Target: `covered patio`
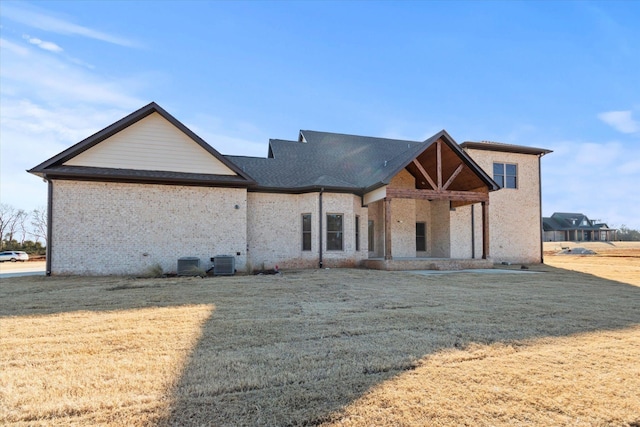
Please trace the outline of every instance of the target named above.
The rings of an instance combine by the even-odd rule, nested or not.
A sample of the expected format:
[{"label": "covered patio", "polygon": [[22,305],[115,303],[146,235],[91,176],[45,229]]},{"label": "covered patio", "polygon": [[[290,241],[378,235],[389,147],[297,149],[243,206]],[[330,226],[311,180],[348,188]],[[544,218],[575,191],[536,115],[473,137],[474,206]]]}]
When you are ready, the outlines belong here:
[{"label": "covered patio", "polygon": [[[389,270],[450,270],[480,268],[491,268],[489,237],[489,192],[498,189],[497,184],[455,144],[451,143],[445,134],[408,163],[391,180],[388,185],[379,188],[365,195],[364,202],[369,208],[369,230],[370,234],[369,257],[362,262],[366,268]],[[471,223],[461,228],[451,222],[456,209],[463,209],[470,214]]]}]

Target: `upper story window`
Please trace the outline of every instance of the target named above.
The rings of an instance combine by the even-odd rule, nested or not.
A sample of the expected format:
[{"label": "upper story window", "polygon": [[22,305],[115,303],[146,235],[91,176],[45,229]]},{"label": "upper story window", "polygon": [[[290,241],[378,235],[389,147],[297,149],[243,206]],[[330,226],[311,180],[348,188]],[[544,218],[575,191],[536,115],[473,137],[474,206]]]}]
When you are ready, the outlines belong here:
[{"label": "upper story window", "polygon": [[494,181],[498,184],[500,188],[517,188],[517,165],[513,164],[503,163],[493,163],[493,177]]}]

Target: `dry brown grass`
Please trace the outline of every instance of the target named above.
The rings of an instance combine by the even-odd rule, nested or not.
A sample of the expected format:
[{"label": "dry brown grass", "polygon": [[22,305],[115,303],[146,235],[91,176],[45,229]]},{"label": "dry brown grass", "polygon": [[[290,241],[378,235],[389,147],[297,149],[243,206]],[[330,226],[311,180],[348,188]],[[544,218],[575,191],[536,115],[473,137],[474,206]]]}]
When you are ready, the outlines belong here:
[{"label": "dry brown grass", "polygon": [[[640,287],[640,242],[616,242],[612,243],[596,242],[579,242],[577,243],[562,243],[561,245],[548,243],[545,244],[545,263],[554,267],[583,272],[607,279],[621,281]],[[594,250],[597,255],[556,255],[558,246],[571,247],[583,247]]]},{"label": "dry brown grass", "polygon": [[164,412],[170,397],[167,393],[179,380],[185,360],[198,340],[202,324],[211,315],[212,307],[207,305],[197,305],[169,308],[147,308],[96,313],[83,311],[26,318],[15,317],[2,320],[1,328],[2,370],[7,377],[2,382],[2,422],[29,425],[43,424],[124,425],[130,420],[137,423],[157,420]]},{"label": "dry brown grass", "polygon": [[505,426],[520,425],[571,426],[628,425],[639,417],[640,365],[637,361],[640,354],[640,327],[618,331],[579,334],[568,338],[541,339],[515,344],[470,345],[463,350],[445,350],[422,360],[418,368],[379,385],[345,409],[337,421],[325,424],[335,426],[406,426],[410,425],[449,426]]},{"label": "dry brown grass", "polygon": [[4,278],[0,284],[0,424],[13,425],[348,425],[557,425],[622,426],[640,423],[640,289],[636,284],[540,265],[537,274],[454,274],[423,276],[408,273],[355,270],[320,270],[290,273],[279,276],[156,279],[35,277]]}]

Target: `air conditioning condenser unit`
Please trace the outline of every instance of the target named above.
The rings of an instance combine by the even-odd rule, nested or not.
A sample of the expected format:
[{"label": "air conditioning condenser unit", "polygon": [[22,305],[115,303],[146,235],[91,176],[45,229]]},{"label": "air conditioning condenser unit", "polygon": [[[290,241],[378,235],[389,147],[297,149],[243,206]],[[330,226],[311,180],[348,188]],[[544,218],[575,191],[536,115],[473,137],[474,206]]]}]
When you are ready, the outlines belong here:
[{"label": "air conditioning condenser unit", "polygon": [[235,257],[230,255],[218,255],[213,258],[214,275],[235,275]]},{"label": "air conditioning condenser unit", "polygon": [[196,257],[182,257],[178,259],[177,269],[177,273],[180,277],[180,275],[193,276],[198,275],[198,271],[200,270],[200,259]]}]

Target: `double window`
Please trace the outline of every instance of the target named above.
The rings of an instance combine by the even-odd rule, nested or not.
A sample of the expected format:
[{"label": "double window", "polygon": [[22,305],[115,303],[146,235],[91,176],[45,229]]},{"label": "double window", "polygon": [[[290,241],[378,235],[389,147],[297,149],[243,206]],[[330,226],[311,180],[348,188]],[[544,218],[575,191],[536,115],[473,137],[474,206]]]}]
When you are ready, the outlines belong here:
[{"label": "double window", "polygon": [[327,250],[343,250],[343,214],[327,214],[327,222],[326,229],[327,239],[326,246]]},{"label": "double window", "polygon": [[513,164],[501,163],[493,163],[493,177],[494,181],[498,184],[500,188],[517,188],[517,165]]}]

